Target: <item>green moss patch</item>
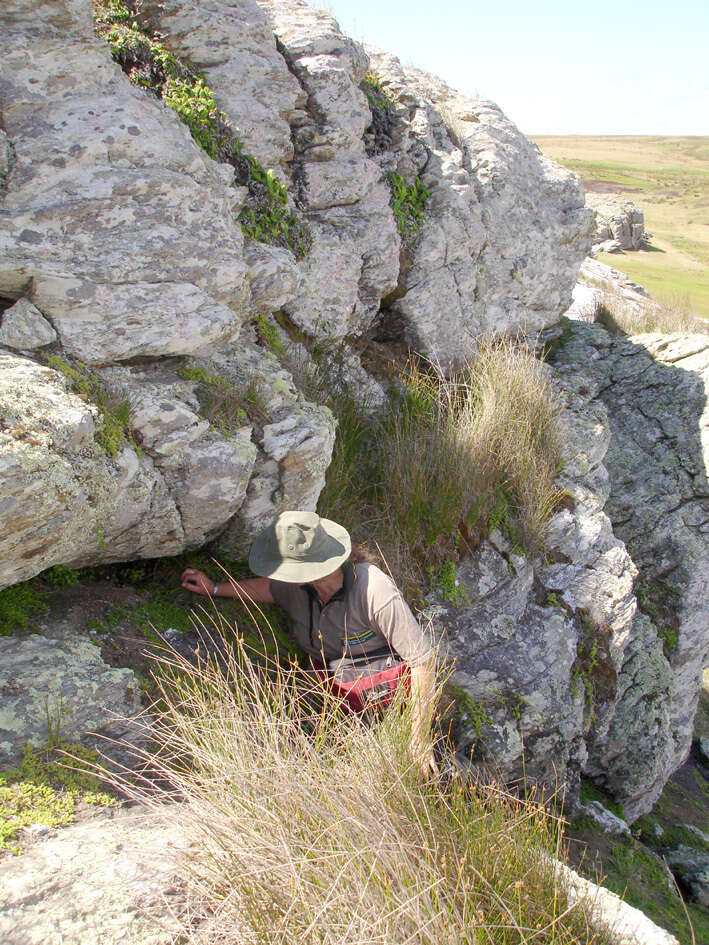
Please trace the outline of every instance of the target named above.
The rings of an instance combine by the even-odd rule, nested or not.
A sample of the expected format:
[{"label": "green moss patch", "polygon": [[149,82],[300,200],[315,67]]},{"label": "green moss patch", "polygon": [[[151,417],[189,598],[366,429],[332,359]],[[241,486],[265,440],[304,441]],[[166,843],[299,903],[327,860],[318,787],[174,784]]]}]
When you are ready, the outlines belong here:
[{"label": "green moss patch", "polygon": [[157,35],[151,35],[147,27],[139,21],[139,15],[119,0],[98,0],[94,7],[96,32],[109,44],[112,55],[133,83],[163,101],[189,129],[195,141],[214,160],[232,165],[235,171],[234,184],[249,188],[246,203],[238,218],[247,238],[290,249],[297,258],[302,258],[310,248],[312,237],[308,225],[296,211],[289,207],[286,187],[254,157],[243,153],[243,145],[224,112],[219,109],[206,79],[169,51]]},{"label": "green moss patch", "polygon": [[31,745],[25,747],[20,768],[0,773],[0,852],[21,853],[22,829],[36,825],[52,827],[73,822],[81,803],[113,807],[119,803],[115,797],[101,790],[101,782],[95,771],[98,761],[97,753],[79,744],[60,740],[38,747]]}]

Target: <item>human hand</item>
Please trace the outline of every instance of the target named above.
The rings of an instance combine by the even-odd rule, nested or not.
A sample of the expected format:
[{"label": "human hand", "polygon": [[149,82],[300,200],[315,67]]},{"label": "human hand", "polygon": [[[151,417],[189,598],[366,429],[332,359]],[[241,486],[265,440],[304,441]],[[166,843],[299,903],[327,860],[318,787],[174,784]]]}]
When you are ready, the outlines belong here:
[{"label": "human hand", "polygon": [[196,569],[190,568],[186,568],[182,573],[180,580],[180,584],[185,589],[198,594],[208,596],[212,595],[214,586],[214,582],[202,572]]}]

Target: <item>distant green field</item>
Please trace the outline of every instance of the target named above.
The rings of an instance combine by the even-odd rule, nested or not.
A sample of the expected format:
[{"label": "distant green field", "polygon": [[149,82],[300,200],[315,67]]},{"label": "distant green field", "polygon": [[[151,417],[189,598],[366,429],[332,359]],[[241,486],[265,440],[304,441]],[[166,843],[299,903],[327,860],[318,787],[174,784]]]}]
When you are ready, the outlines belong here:
[{"label": "distant green field", "polygon": [[577,173],[588,190],[625,193],[644,211],[646,230],[652,234],[649,251],[601,256],[603,261],[625,272],[635,281],[645,286],[658,301],[691,308],[697,314],[709,319],[709,137],[553,136],[539,136],[531,138],[549,157]]}]

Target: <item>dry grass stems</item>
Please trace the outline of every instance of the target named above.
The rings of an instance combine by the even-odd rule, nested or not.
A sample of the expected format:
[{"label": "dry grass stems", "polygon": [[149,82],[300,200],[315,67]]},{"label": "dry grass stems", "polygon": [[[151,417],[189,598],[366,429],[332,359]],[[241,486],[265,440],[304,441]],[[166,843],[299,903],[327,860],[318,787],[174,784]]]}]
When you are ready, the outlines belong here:
[{"label": "dry grass stems", "polygon": [[555,484],[561,461],[561,446],[557,426],[557,411],[547,373],[528,344],[507,339],[481,340],[475,360],[451,378],[429,363],[413,359],[399,378],[384,409],[368,416],[347,394],[325,397],[340,422],[334,455],[319,506],[320,513],[344,523],[357,541],[365,543],[375,535],[397,580],[407,589],[421,584],[427,571],[455,554],[461,534],[480,534],[493,527],[502,528],[518,548],[532,554],[542,546],[546,521],[562,495]]},{"label": "dry grass stems", "polygon": [[151,711],[154,749],[144,757],[151,778],[118,778],[125,793],[174,820],[193,842],[183,866],[192,901],[181,941],[193,945],[252,942],[268,945],[513,945],[587,945],[609,941],[590,930],[583,908],[570,908],[554,876],[553,857],[559,856],[559,823],[539,804],[524,802],[494,787],[422,782],[408,753],[411,713],[405,704],[394,705],[377,726],[369,727],[358,718],[341,713],[332,698],[295,666],[283,668],[252,652],[215,619],[209,627],[205,616],[200,632],[211,634],[223,656],[219,664],[206,658],[197,669],[174,653],[165,653],[154,675],[160,694]]}]

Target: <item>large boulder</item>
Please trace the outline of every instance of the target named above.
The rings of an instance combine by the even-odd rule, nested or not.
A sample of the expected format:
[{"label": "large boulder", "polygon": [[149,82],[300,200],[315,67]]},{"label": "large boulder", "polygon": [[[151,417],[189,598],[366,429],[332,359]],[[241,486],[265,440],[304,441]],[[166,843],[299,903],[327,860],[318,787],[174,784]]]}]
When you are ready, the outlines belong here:
[{"label": "large boulder", "polygon": [[466,99],[438,79],[414,69],[405,68],[392,56],[369,50],[372,69],[396,107],[392,145],[376,157],[382,167],[399,173],[409,185],[418,177],[430,192],[420,234],[408,251],[397,290],[381,315],[382,328],[402,320],[404,337],[414,348],[447,367],[458,364],[474,350],[476,337],[485,332],[502,333],[536,329],[554,322],[567,306],[580,263],[589,249],[593,215],[584,206],[584,195],[578,179],[543,156],[491,102]]}]

